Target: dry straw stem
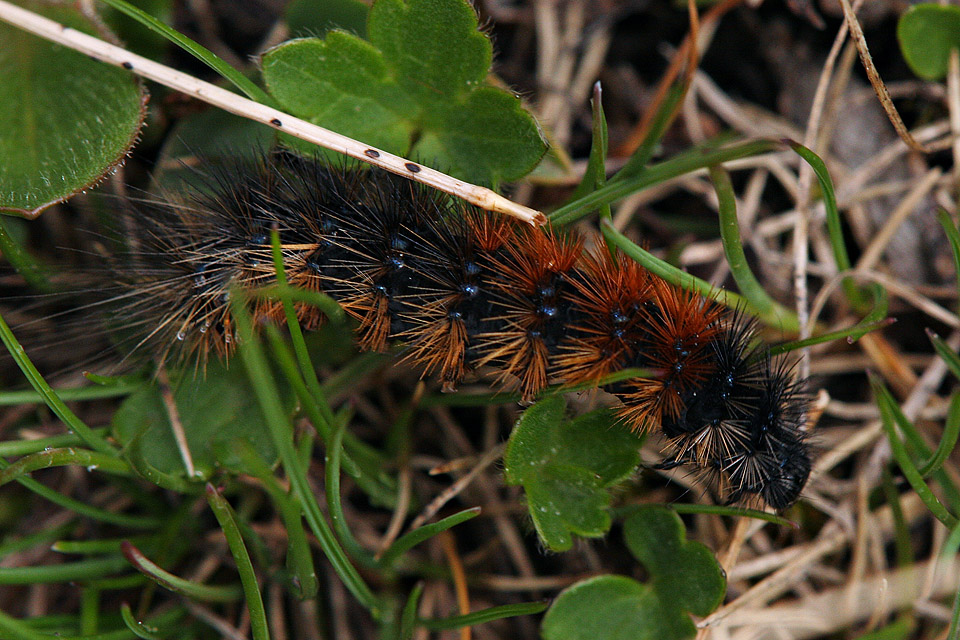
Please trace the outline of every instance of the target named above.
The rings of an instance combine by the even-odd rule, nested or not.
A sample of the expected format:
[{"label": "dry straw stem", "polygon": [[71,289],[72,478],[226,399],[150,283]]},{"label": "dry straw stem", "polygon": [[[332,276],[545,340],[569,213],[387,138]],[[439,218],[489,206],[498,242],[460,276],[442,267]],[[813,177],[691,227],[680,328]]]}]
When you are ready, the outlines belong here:
[{"label": "dry straw stem", "polygon": [[370,146],[251,100],[68,27],[2,0],[0,0],[0,20],[45,39],[85,54],[103,62],[130,70],[134,73],[237,115],[256,121],[304,140],[363,161],[459,197],[481,208],[510,215],[532,225],[546,224],[546,218],[542,213],[509,200],[491,190],[462,181],[432,169]]},{"label": "dry straw stem", "polygon": [[891,123],[902,140],[914,150],[923,153],[930,153],[932,149],[918,142],[909,131],[897,111],[887,88],[880,77],[869,51],[861,26],[855,15],[855,10],[848,0],[840,0],[846,22],[869,80],[875,91]]},{"label": "dry straw stem", "polygon": [[[877,614],[885,615],[912,606],[921,595],[920,588],[925,574],[940,562],[936,559],[883,574],[867,577],[862,581],[823,591],[793,603],[743,611],[729,617],[726,622],[728,627],[738,627],[737,632],[728,636],[736,639],[789,638],[799,640],[830,635]],[[939,599],[956,591],[960,574],[960,563],[955,558],[938,566],[932,594]]]}]

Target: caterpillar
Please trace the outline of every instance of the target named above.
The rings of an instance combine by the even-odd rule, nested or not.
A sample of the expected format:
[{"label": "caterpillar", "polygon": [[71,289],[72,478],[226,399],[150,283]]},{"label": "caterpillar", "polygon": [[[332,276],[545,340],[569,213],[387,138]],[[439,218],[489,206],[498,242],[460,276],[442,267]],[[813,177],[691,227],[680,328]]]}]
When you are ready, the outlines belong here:
[{"label": "caterpillar", "polygon": [[[230,291],[256,289],[276,282],[269,234],[279,232],[284,269],[290,285],[331,295],[357,323],[357,342],[363,350],[382,350],[392,343],[404,344],[404,356],[452,392],[470,371],[492,369],[497,387],[515,386],[525,400],[533,399],[549,383],[594,384],[619,369],[637,367],[653,373],[606,386],[620,400],[619,415],[633,430],[659,429],[668,444],[662,469],[684,465],[716,477],[729,503],[757,497],[778,511],[795,503],[808,477],[811,462],[804,434],[805,396],[787,364],[773,360],[758,340],[756,325],[748,316],[661,280],[630,259],[601,248],[585,251],[583,237],[553,229],[531,229],[379,170],[337,167],[290,154],[265,154],[254,160],[237,160],[200,170],[198,182],[173,199],[140,203],[129,248],[110,261],[109,270],[121,293],[112,297],[115,314],[136,347],[160,361],[204,361],[210,357],[229,357],[238,339],[229,304]],[[257,299],[250,308],[257,323],[278,321],[284,316],[281,302]],[[316,308],[297,302],[297,318],[306,329],[317,328],[324,318]]]}]

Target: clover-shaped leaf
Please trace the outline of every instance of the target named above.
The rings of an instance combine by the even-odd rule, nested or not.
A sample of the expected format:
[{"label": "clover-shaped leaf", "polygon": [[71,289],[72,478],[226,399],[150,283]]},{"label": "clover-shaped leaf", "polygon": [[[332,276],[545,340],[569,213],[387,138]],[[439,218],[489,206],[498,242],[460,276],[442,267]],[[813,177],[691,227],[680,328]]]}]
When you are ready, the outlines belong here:
[{"label": "clover-shaped leaf", "polygon": [[[146,95],[140,82],[127,71],[108,66],[86,55],[49,42],[12,26],[0,24],[0,104],[0,209],[27,217],[35,217],[44,209],[96,183],[125,156],[137,138],[144,118]],[[65,4],[27,2],[27,7],[79,31],[99,35],[97,27],[76,9]]]},{"label": "clover-shaped leaf", "polygon": [[613,412],[607,409],[598,410],[569,421],[565,420],[565,402],[562,396],[550,396],[527,409],[514,428],[504,458],[506,479],[509,484],[523,484],[526,493],[529,511],[541,540],[551,550],[562,551],[572,547],[572,534],[588,537],[597,537],[607,533],[611,523],[607,508],[610,503],[609,486],[630,474],[639,462],[640,437],[618,423]]},{"label": "clover-shaped leaf", "polygon": [[[173,397],[197,473],[207,479],[218,466],[242,471],[233,443],[244,439],[268,464],[276,460],[276,452],[254,393],[242,366],[228,367],[211,359],[204,372],[195,373],[191,368],[171,381]],[[157,386],[151,384],[130,395],[114,415],[112,422],[115,438],[124,445],[143,444],[139,448],[146,463],[159,471],[173,475],[183,475],[185,471],[162,396]],[[292,409],[292,393],[283,398],[286,406]]]},{"label": "clover-shaped leaf", "polygon": [[900,18],[897,28],[897,37],[905,60],[916,75],[926,80],[937,80],[943,78],[947,72],[950,49],[960,47],[960,8],[930,3],[916,5],[908,9]]},{"label": "clover-shaped leaf", "polygon": [[644,584],[625,576],[603,575],[579,582],[564,590],[556,599],[542,622],[541,633],[545,640],[642,640],[646,639],[675,640],[692,637],[697,632],[687,612],[703,616],[715,609],[722,600],[726,586],[724,574],[709,549],[697,542],[687,541],[681,520],[675,513],[659,505],[648,505],[637,508],[624,524],[624,534],[628,547],[650,574],[650,580]]},{"label": "clover-shaped leaf", "polygon": [[469,180],[488,183],[519,178],[532,170],[547,148],[533,117],[523,109],[520,100],[511,93],[485,84],[492,57],[492,47],[486,36],[480,32],[473,8],[463,0],[376,0],[367,18],[368,42],[348,32],[332,31],[323,38],[305,38],[284,43],[266,52],[262,59],[263,75],[269,90],[287,110],[312,122],[399,155],[412,156]]},{"label": "clover-shaped leaf", "polygon": [[712,552],[703,544],[693,541],[687,541],[683,523],[675,512],[659,505],[643,505],[624,521],[624,537],[630,551],[644,566],[650,574],[653,587],[664,596],[665,601],[679,610],[684,610],[704,617],[719,605],[725,593],[725,577]]}]

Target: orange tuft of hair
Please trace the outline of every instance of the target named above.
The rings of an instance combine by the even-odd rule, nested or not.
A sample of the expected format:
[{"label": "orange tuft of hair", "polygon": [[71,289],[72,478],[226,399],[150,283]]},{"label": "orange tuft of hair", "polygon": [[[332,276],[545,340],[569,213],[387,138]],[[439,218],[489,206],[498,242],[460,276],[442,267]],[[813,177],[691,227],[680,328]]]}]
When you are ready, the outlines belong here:
[{"label": "orange tuft of hair", "polygon": [[543,333],[550,330],[552,321],[563,304],[567,303],[570,288],[566,275],[578,263],[582,250],[582,239],[576,236],[562,235],[551,229],[544,232],[525,231],[511,244],[505,246],[505,257],[493,260],[492,270],[497,278],[490,283],[498,293],[498,299],[495,303],[503,312],[495,315],[490,320],[502,322],[503,329],[479,334],[477,342],[482,346],[478,366],[495,363],[501,370],[498,380],[502,382],[516,378],[522,397],[528,401],[547,385],[550,352]]},{"label": "orange tuft of hair", "polygon": [[624,405],[619,413],[637,430],[659,423],[665,414],[675,419],[684,408],[684,393],[701,384],[712,371],[710,356],[711,343],[721,330],[719,322],[723,309],[694,292],[682,290],[658,278],[653,278],[652,304],[645,305],[646,316],[643,321],[647,331],[644,347],[645,359],[656,376],[651,378],[639,378],[626,383],[628,390],[622,396]]},{"label": "orange tuft of hair", "polygon": [[579,337],[561,345],[561,352],[557,359],[555,374],[569,385],[573,385],[595,381],[626,366],[634,358],[639,343],[644,333],[642,308],[653,294],[650,274],[633,260],[619,260],[601,247],[583,257],[581,266],[583,278],[574,280],[575,291],[572,302],[589,313],[583,322],[574,328]]}]

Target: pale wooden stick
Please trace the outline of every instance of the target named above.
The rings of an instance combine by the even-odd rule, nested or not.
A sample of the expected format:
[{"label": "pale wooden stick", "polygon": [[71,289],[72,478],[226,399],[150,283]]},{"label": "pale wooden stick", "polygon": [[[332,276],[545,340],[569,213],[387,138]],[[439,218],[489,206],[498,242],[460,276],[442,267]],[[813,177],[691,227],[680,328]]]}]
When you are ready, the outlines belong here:
[{"label": "pale wooden stick", "polygon": [[491,190],[459,180],[425,166],[375,148],[241,96],[158,63],[4,1],[0,0],[0,20],[43,38],[85,54],[100,61],[122,68],[240,116],[262,123],[304,140],[377,166],[459,197],[481,208],[513,216],[532,225],[546,224],[546,218],[541,212],[513,202]]}]

